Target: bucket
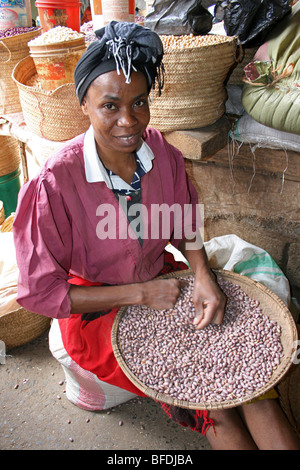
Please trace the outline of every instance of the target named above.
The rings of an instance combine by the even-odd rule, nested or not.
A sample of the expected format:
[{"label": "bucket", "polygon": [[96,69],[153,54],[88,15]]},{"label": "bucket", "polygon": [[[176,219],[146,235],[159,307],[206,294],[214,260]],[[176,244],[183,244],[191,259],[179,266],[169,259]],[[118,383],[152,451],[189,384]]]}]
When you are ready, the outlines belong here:
[{"label": "bucket", "polygon": [[20,0],[16,1],[0,0],[0,30],[3,30],[18,27],[32,27],[32,20],[31,5],[30,0]]},{"label": "bucket", "polygon": [[48,91],[52,91],[62,85],[69,83],[74,83],[74,71],[77,63],[86,49],[85,40],[84,35],[82,37],[72,40],[40,45],[29,45],[30,51],[30,56],[33,58],[38,76],[42,89]]},{"label": "bucket", "polygon": [[135,0],[91,0],[91,10],[93,22],[93,27],[94,31],[104,26],[108,23],[113,20],[117,21],[134,22],[135,18]]},{"label": "bucket", "polygon": [[20,182],[20,178],[21,170],[19,167],[18,169],[11,173],[0,177],[0,200],[3,202],[5,218],[7,218],[11,213],[16,211],[18,195],[21,186]]},{"label": "bucket", "polygon": [[44,32],[49,30],[56,26],[64,26],[72,29],[75,31],[80,32],[80,12],[81,2],[77,0],[62,1],[48,0],[39,0],[35,2],[35,4],[38,10],[41,26]]}]

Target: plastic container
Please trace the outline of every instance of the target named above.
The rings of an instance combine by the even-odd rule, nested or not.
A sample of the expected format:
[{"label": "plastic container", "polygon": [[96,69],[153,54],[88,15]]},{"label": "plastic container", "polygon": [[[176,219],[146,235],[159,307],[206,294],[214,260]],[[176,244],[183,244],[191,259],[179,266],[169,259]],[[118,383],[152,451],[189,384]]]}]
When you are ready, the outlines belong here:
[{"label": "plastic container", "polygon": [[0,0],[0,30],[3,30],[16,27],[32,27],[32,18],[31,5],[30,0],[14,0],[10,1],[6,0]]},{"label": "plastic container", "polygon": [[20,180],[21,169],[19,168],[13,172],[6,175],[0,177],[0,200],[3,202],[5,218],[7,218],[11,213],[16,211],[18,195],[19,191],[21,187]]},{"label": "plastic container", "polygon": [[67,41],[60,42],[42,45],[31,46],[29,43],[30,55],[34,61],[39,80],[42,88],[47,91],[52,91],[62,85],[69,83],[74,83],[74,71],[77,63],[86,49],[85,40],[84,35],[83,37]]},{"label": "plastic container", "polygon": [[91,4],[91,10],[93,22],[93,27],[94,31],[104,26],[112,20],[121,21],[134,22],[135,16],[135,0],[90,0]]},{"label": "plastic container", "polygon": [[81,2],[77,0],[62,1],[48,0],[39,0],[35,2],[35,4],[38,10],[39,17],[41,26],[44,32],[49,30],[56,26],[65,26],[70,28],[76,31],[80,32],[80,12]]}]

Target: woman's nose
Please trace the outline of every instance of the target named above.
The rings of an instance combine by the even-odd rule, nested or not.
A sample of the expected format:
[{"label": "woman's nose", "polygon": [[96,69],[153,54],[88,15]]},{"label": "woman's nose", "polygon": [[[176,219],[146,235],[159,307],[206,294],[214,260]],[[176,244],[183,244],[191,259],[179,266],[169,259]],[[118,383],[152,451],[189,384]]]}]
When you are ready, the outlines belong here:
[{"label": "woman's nose", "polygon": [[134,112],[130,109],[125,109],[120,113],[117,124],[120,127],[131,127],[136,124],[137,120],[133,113]]}]

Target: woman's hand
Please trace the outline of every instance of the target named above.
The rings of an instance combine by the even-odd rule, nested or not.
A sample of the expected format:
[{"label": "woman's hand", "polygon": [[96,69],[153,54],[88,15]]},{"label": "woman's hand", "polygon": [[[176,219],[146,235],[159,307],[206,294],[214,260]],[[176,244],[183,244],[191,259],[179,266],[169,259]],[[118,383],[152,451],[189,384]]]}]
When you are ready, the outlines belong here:
[{"label": "woman's hand", "polygon": [[[184,239],[180,244],[179,249],[188,261],[191,268],[195,274],[193,300],[196,311],[194,322],[196,329],[201,329],[211,323],[219,324],[222,323],[225,311],[226,301],[226,297],[218,285],[216,277],[210,268],[206,252],[199,234],[198,234],[193,241],[192,248],[190,248],[190,240]],[[198,249],[196,246],[198,243]]]},{"label": "woman's hand", "polygon": [[194,284],[193,301],[197,313],[194,319],[194,324],[197,329],[202,329],[211,323],[217,324],[221,324],[223,319],[226,302],[226,297],[218,285],[215,277],[212,272],[208,272],[207,275],[197,276],[195,278]]},{"label": "woman's hand", "polygon": [[143,299],[142,303],[152,308],[160,310],[173,308],[180,294],[181,290],[186,284],[186,282],[178,279],[156,279],[149,281],[145,282],[141,285],[143,289]]}]

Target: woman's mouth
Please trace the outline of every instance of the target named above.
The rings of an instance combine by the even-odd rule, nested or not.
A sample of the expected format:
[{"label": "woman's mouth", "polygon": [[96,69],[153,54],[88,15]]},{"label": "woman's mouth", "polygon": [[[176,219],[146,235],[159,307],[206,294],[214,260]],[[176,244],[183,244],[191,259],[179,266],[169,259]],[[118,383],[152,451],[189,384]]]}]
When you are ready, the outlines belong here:
[{"label": "woman's mouth", "polygon": [[132,134],[130,135],[122,136],[118,136],[117,139],[122,142],[127,144],[131,144],[136,143],[136,142],[139,138],[139,134]]}]

